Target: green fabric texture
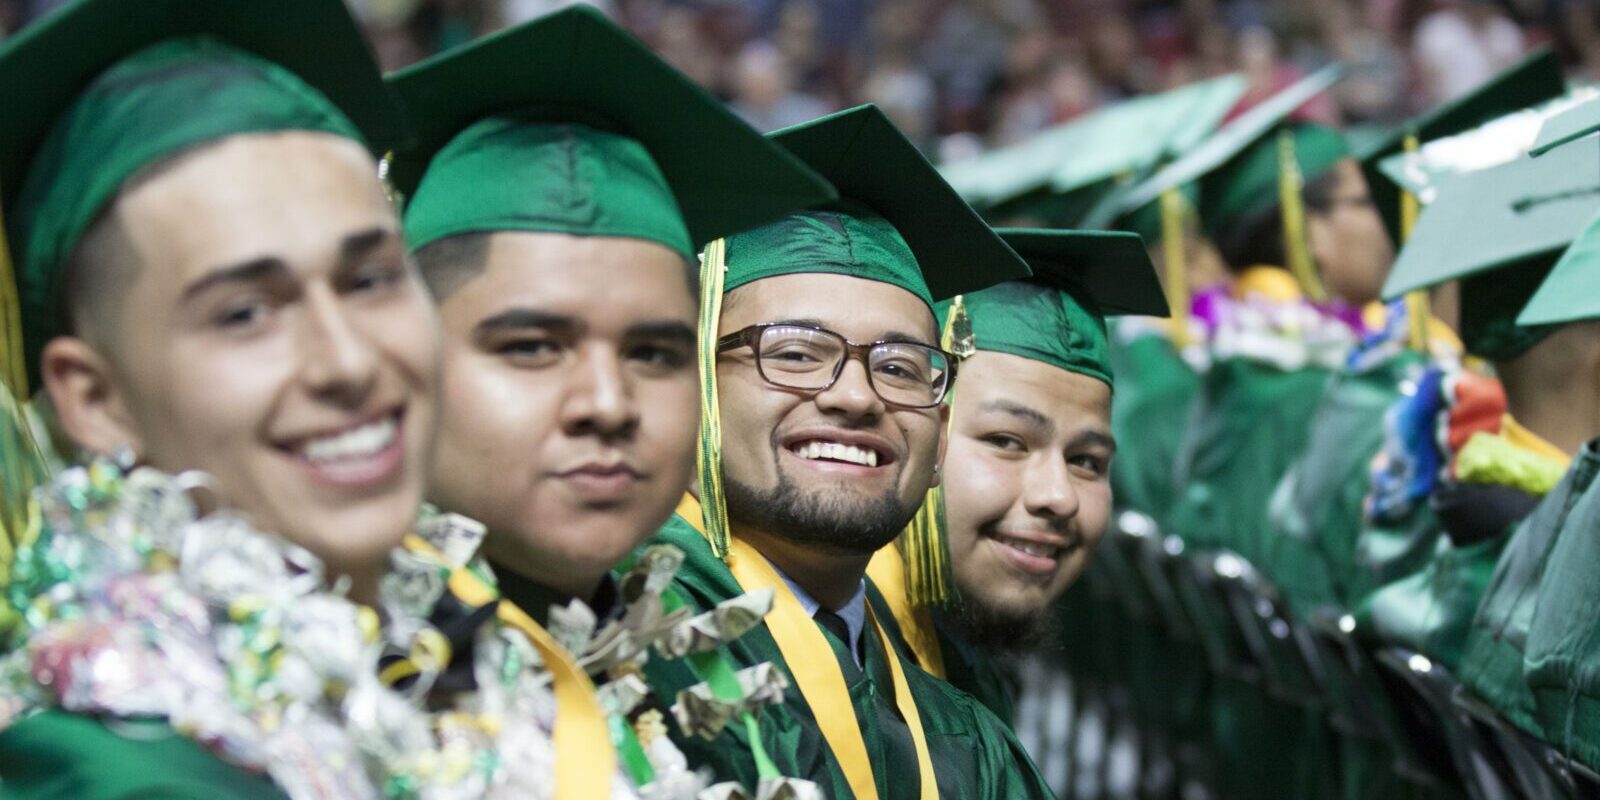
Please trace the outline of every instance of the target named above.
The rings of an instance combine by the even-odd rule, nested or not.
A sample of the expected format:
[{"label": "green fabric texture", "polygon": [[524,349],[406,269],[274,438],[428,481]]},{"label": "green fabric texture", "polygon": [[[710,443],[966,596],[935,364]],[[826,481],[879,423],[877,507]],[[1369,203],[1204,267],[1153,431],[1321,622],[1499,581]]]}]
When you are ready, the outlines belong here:
[{"label": "green fabric texture", "polygon": [[1523,325],[1518,322],[1520,313],[1550,273],[1553,266],[1552,256],[1547,254],[1496,268],[1491,272],[1475,274],[1461,279],[1459,286],[1460,298],[1459,332],[1465,351],[1493,361],[1509,361],[1521,355],[1555,331],[1558,324]]},{"label": "green fabric texture", "polygon": [[[1553,547],[1538,592],[1537,607],[1529,626],[1523,661],[1524,678],[1534,698],[1534,714],[1548,741],[1592,767],[1600,763],[1600,672],[1600,624],[1594,612],[1596,598],[1600,596],[1600,539],[1593,535],[1600,523],[1600,486],[1592,482],[1575,500]],[[1593,441],[1585,449],[1590,452],[1597,446]]]},{"label": "green fabric texture", "polygon": [[1454,672],[1460,665],[1474,613],[1509,537],[1509,529],[1507,534],[1464,546],[1457,546],[1447,536],[1439,539],[1433,557],[1419,572],[1376,590],[1357,611],[1360,629],[1370,632],[1386,645],[1399,645],[1424,655]]},{"label": "green fabric texture", "polygon": [[[997,228],[1003,239],[1027,260],[1035,275],[1030,280],[1009,282],[962,295],[976,350],[1005,353],[1026,358],[1113,384],[1105,317],[1118,312],[1162,317],[1168,312],[1154,268],[1139,237],[1128,233]],[[935,309],[941,328],[946,324],[951,301],[942,301]]]},{"label": "green fabric texture", "polygon": [[[970,696],[908,663],[905,675],[916,700],[942,797],[980,799],[1047,798],[1052,796],[1008,725]],[[874,771],[879,797],[889,800],[918,798],[917,766],[906,727],[894,708],[884,660],[889,656],[869,630],[863,638],[864,668],[859,668],[841,643],[828,636],[833,652],[827,655],[840,663]],[[782,773],[818,782],[828,798],[847,800],[853,796],[819,729],[812,711],[792,681],[782,703],[761,710],[763,742]],[[701,612],[743,591],[695,527],[676,515],[650,541],[672,544],[685,552],[685,560],[674,583]],[[671,735],[693,765],[709,766],[718,777],[755,785],[756,771],[741,728],[732,725],[712,741],[686,736],[673,725]],[[725,647],[736,669],[768,661],[788,670],[782,654],[764,625]],[[666,697],[697,682],[682,663],[653,658],[644,668],[649,684]],[[869,585],[868,600],[893,641],[903,641],[881,596]]]},{"label": "green fabric texture", "polygon": [[[1109,385],[1113,385],[1105,320],[1091,299],[1070,291],[1022,281],[1012,281],[962,296],[973,331],[973,343],[977,350],[1015,355],[1096,379]],[[939,303],[936,310],[941,328],[949,315],[950,301]]]},{"label": "green fabric texture", "polygon": [[118,721],[113,724],[128,735],[120,735],[98,719],[57,711],[45,711],[0,731],[0,793],[10,800],[155,800],[169,798],[202,798],[222,800],[280,800],[284,796],[269,779],[220,761],[191,739],[175,734],[165,723],[150,721]]},{"label": "green fabric texture", "polygon": [[1293,606],[1303,614],[1323,605],[1349,606],[1349,583],[1359,572],[1355,562],[1370,479],[1371,460],[1382,446],[1385,413],[1401,396],[1401,381],[1422,369],[1424,358],[1410,350],[1360,373],[1340,372],[1331,378],[1311,420],[1307,445],[1275,489],[1268,512],[1272,531],[1261,568],[1278,585]]},{"label": "green fabric texture", "polygon": [[1015,697],[1017,693],[1017,679],[1008,673],[988,652],[980,649],[950,626],[938,609],[934,609],[934,626],[943,660],[946,681],[956,688],[971,696],[1008,726],[1014,726],[1016,718]]},{"label": "green fabric texture", "polygon": [[[1116,378],[1111,424],[1118,448],[1110,470],[1115,505],[1147,514],[1164,530],[1176,498],[1173,469],[1192,405],[1200,393],[1201,377],[1182,358],[1171,339],[1155,330],[1128,335],[1122,321],[1112,320],[1109,361]],[[1140,327],[1148,323],[1133,321],[1128,324]]]},{"label": "green fabric texture", "polygon": [[727,238],[724,291],[731,291],[746,284],[769,277],[798,273],[836,274],[886,283],[907,290],[932,307],[934,300],[916,260],[903,238],[890,222],[863,207],[846,205],[850,210],[807,211]]},{"label": "green fabric texture", "polygon": [[1315,367],[1288,371],[1240,358],[1214,363],[1205,376],[1176,459],[1175,482],[1180,494],[1170,515],[1170,530],[1193,544],[1230,549],[1256,564],[1265,556],[1270,495],[1310,437],[1311,421],[1329,377],[1329,371]]},{"label": "green fabric texture", "polygon": [[361,141],[362,135],[337,107],[289,70],[210,38],[191,38],[155,44],[117,63],[87,86],[40,145],[11,211],[11,225],[29,366],[35,366],[43,345],[57,334],[62,280],[69,260],[82,236],[127,180],[146,168],[190,148],[237,134],[295,130],[324,132]]},{"label": "green fabric texture", "polygon": [[831,186],[784,149],[745,124],[724,105],[594,8],[579,5],[519,25],[394,73],[387,81],[416,119],[417,136],[394,155],[390,176],[398,191],[408,197],[407,234],[413,249],[461,232],[520,231],[637,238],[659,243],[691,259],[709,241],[836,198]]},{"label": "green fabric texture", "polygon": [[576,124],[541,124],[536,117],[503,116],[487,119],[470,126],[437,153],[406,207],[405,224],[408,243],[414,250],[450,236],[472,232],[515,231],[637,238],[661,244],[692,260],[695,249],[669,185],[643,144],[630,138]]},{"label": "green fabric texture", "polygon": [[1541,587],[1551,562],[1551,555],[1580,497],[1588,493],[1600,468],[1600,453],[1586,445],[1556,488],[1544,497],[1531,515],[1516,527],[1496,567],[1474,617],[1467,638],[1459,673],[1461,681],[1516,725],[1536,735],[1544,735],[1535,714],[1535,701],[1523,671],[1530,632],[1541,598]]},{"label": "green fabric texture", "polygon": [[1528,326],[1563,323],[1600,317],[1600,215],[1596,215],[1562,254],[1516,319],[1517,325]]},{"label": "green fabric texture", "polygon": [[784,274],[829,273],[880,281],[903,288],[928,303],[1032,274],[1023,260],[977,215],[877,107],[864,105],[769,134],[776,141],[837,187],[841,201],[826,210],[793,215],[727,238],[725,290],[729,291],[755,280]]},{"label": "green fabric texture", "polygon": [[[1199,208],[1202,221],[1213,234],[1228,222],[1246,217],[1277,205],[1279,200],[1280,158],[1279,136],[1269,134],[1262,137],[1242,152],[1202,179]],[[1293,153],[1303,181],[1308,182],[1325,173],[1350,154],[1342,135],[1336,130],[1319,125],[1301,123],[1282,126],[1293,143]]]}]

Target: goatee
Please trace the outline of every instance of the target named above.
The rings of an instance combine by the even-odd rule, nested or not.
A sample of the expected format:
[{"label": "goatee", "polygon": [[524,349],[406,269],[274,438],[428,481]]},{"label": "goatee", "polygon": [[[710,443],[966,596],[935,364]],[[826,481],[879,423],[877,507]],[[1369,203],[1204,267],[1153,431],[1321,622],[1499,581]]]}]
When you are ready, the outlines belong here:
[{"label": "goatee", "polygon": [[1009,655],[1022,655],[1051,649],[1059,638],[1057,620],[1052,607],[1025,611],[984,603],[975,592],[963,591],[960,597],[945,609],[944,620],[978,649]]},{"label": "goatee", "polygon": [[803,492],[786,476],[780,474],[777,486],[768,490],[760,490],[729,477],[724,482],[729,519],[808,547],[849,555],[871,555],[894,540],[914,515],[916,507],[907,508],[892,490],[877,497],[858,498],[849,492]]}]

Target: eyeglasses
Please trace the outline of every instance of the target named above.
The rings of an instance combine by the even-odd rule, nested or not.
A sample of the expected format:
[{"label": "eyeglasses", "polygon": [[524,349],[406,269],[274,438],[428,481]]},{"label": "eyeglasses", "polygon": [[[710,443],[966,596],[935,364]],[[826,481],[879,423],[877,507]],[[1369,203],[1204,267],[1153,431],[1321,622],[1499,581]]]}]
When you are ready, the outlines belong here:
[{"label": "eyeglasses", "polygon": [[956,359],[939,348],[911,342],[880,341],[868,344],[854,344],[838,333],[817,327],[785,323],[759,323],[719,338],[717,354],[748,346],[755,352],[757,370],[766,381],[779,387],[822,392],[836,383],[848,358],[853,356],[865,365],[870,386],[885,403],[910,408],[932,408],[943,402],[956,370]]}]

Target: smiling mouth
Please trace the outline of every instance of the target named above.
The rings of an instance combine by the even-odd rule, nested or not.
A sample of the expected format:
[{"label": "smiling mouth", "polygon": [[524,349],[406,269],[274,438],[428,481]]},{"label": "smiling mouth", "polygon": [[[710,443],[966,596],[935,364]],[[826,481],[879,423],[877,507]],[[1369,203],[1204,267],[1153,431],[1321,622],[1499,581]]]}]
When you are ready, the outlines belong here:
[{"label": "smiling mouth", "polygon": [[824,440],[813,439],[797,442],[787,447],[792,454],[804,460],[820,461],[849,464],[868,467],[877,467],[880,461],[880,455],[874,448],[862,447]]},{"label": "smiling mouth", "polygon": [[1080,541],[1075,538],[1062,545],[990,531],[981,534],[997,547],[1000,555],[1016,570],[1036,577],[1047,578],[1055,575],[1064,559],[1080,547]]},{"label": "smiling mouth", "polygon": [[1000,544],[1034,557],[1056,560],[1066,551],[1066,547],[1046,544],[1034,541],[1005,536],[1000,534],[994,534],[990,537]]},{"label": "smiling mouth", "polygon": [[324,482],[345,486],[370,484],[389,477],[397,470],[402,460],[403,409],[398,409],[380,417],[352,425],[334,432],[305,438],[292,445],[279,447],[312,472],[315,477]]}]

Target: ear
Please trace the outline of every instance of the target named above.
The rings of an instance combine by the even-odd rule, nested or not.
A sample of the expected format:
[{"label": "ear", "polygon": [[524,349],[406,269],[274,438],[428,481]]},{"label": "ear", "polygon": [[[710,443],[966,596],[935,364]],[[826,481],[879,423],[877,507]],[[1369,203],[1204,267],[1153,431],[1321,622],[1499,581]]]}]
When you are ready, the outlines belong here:
[{"label": "ear", "polygon": [[100,455],[110,455],[122,447],[131,448],[135,454],[144,452],[143,441],[125,405],[125,395],[106,358],[84,340],[76,337],[59,337],[46,344],[41,357],[41,373],[64,433],[77,445]]},{"label": "ear", "polygon": [[944,403],[939,406],[938,439],[938,448],[936,462],[939,468],[934,471],[931,486],[938,486],[942,483],[943,471],[942,466],[945,460],[949,441],[949,421],[951,413],[951,403]]}]

